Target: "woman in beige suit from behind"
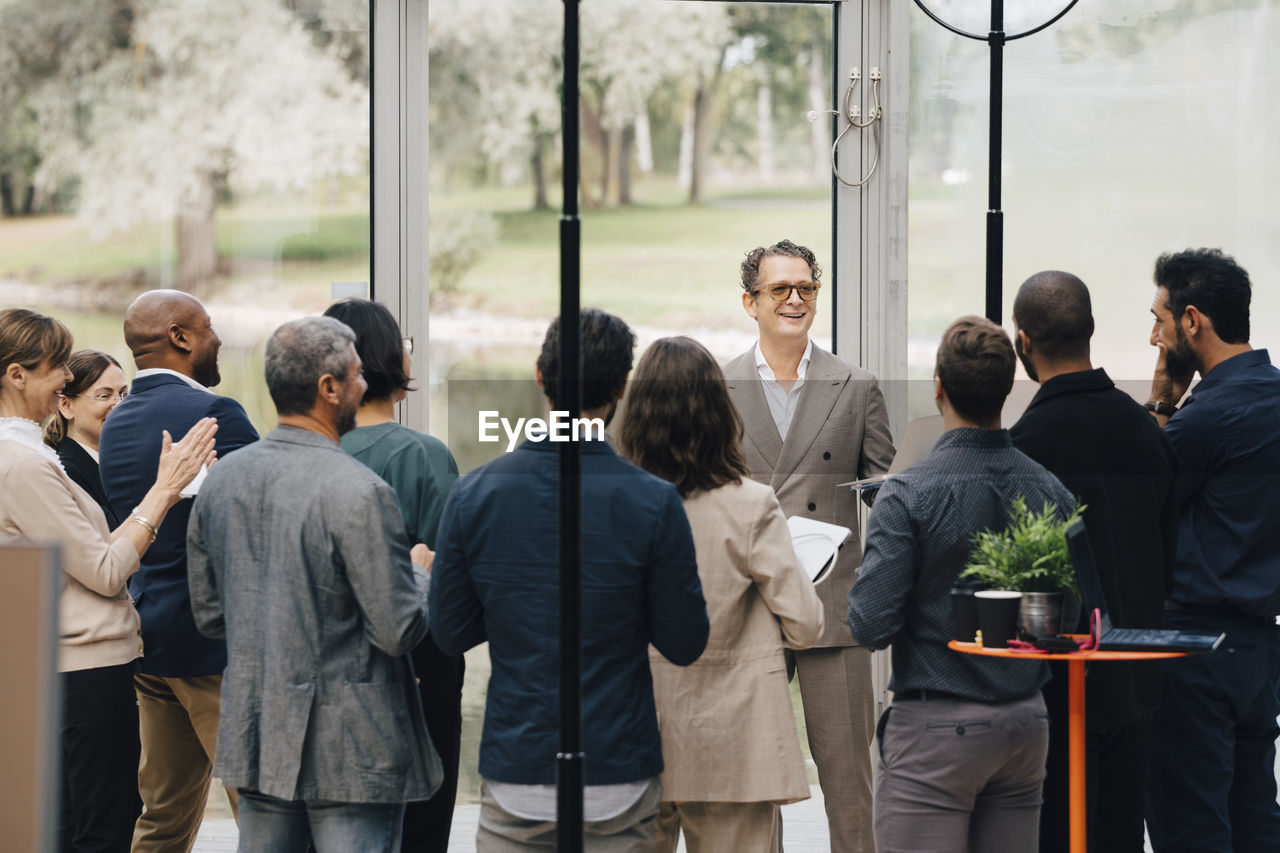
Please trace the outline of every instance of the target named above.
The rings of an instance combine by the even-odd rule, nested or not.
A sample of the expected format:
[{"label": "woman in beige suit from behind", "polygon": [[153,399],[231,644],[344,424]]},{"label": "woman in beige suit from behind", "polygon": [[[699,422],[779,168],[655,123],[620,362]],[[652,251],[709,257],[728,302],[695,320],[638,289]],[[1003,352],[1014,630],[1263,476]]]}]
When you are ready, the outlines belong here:
[{"label": "woman in beige suit from behind", "polygon": [[619,436],[623,453],[639,466],[674,483],[682,496],[695,541],[698,568],[712,628],[704,654],[691,667],[676,667],[651,650],[650,656],[665,765],[656,848],[674,852],[682,829],[689,853],[766,853],[780,849],[780,805],[808,798],[809,791],[791,703],[783,647],[806,648],[821,636],[822,604],[795,556],[782,512],[771,488],[750,480],[741,452],[742,422],[729,399],[721,371],[707,349],[687,337],[658,339],[643,355],[630,382],[626,417]]}]

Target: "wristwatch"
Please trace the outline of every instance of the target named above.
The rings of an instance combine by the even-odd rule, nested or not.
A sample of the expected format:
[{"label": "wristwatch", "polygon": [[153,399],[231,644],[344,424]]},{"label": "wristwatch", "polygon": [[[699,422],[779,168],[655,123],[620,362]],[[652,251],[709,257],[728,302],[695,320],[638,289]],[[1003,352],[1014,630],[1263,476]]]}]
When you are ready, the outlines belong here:
[{"label": "wristwatch", "polygon": [[1161,400],[1156,400],[1152,401],[1147,401],[1144,405],[1145,409],[1158,415],[1163,416],[1172,416],[1178,409],[1177,405]]}]

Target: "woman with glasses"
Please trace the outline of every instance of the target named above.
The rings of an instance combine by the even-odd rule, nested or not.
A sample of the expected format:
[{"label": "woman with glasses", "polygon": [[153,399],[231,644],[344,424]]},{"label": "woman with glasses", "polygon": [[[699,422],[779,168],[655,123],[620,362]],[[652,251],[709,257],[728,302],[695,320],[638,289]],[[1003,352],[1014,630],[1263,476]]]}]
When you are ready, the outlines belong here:
[{"label": "woman with glasses", "polygon": [[[413,338],[403,337],[394,317],[386,307],[370,300],[350,299],[333,304],[324,313],[348,325],[356,333],[356,346],[368,387],[356,415],[356,428],[341,437],[341,447],[384,479],[395,491],[410,543],[435,547],[437,529],[447,494],[458,477],[457,465],[445,444],[435,437],[404,427],[396,421],[395,407],[412,390],[410,375]],[[407,853],[447,850],[458,781],[461,723],[461,695],[464,671],[463,657],[443,654],[429,633],[411,653],[428,733],[446,771],[442,786],[430,800],[407,803],[401,849]]]},{"label": "woman with glasses", "polygon": [[56,413],[67,385],[75,378],[67,366],[73,341],[68,328],[55,319],[24,309],[0,310],[0,542],[16,540],[57,543],[61,550],[58,665],[62,697],[61,744],[60,851],[129,851],[138,802],[139,722],[132,675],[142,652],[139,617],[125,587],[164,518],[202,466],[214,460],[215,420],[198,421],[181,441],[172,444],[167,432],[155,437],[162,446],[156,481],[127,519],[112,529],[97,502],[68,476],[55,452],[43,442],[41,423]]},{"label": "woman with glasses", "polygon": [[45,427],[44,438],[46,444],[55,449],[65,471],[74,482],[90,494],[103,510],[110,529],[120,524],[106,498],[99,474],[98,443],[105,418],[127,394],[128,384],[119,362],[109,354],[92,350],[80,350],[72,354],[66,364],[73,377],[62,390],[56,411]]},{"label": "woman with glasses", "polygon": [[675,484],[682,497],[695,542],[698,567],[711,628],[705,652],[691,667],[676,667],[651,651],[650,658],[665,766],[656,845],[659,851],[675,851],[682,830],[689,851],[774,851],[780,846],[780,805],[808,798],[809,790],[790,697],[783,644],[802,649],[817,641],[823,625],[822,605],[793,550],[785,519],[771,488],[750,479],[740,448],[744,427],[728,396],[723,374],[708,350],[687,337],[658,339],[642,356],[632,376],[619,438],[623,454],[637,465]]}]

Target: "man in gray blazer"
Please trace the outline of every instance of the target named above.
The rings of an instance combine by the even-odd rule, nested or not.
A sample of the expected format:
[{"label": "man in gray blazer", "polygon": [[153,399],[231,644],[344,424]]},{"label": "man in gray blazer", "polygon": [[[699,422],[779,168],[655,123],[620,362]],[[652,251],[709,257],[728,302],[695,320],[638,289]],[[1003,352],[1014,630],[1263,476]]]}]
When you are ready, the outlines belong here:
[{"label": "man in gray blazer", "polygon": [[240,851],[303,851],[312,841],[318,851],[399,850],[405,801],[428,799],[440,785],[443,770],[425,728],[408,652],[427,633],[426,572],[410,563],[429,566],[431,554],[421,544],[411,553],[394,492],[380,478],[341,449],[338,436],[351,429],[366,386],[350,328],[330,317],[312,317],[286,323],[273,334],[266,347],[266,381],[279,415],[279,427],[263,439],[212,467],[193,508],[188,533],[189,586],[196,625],[206,635],[226,638],[228,662],[222,681],[222,709],[213,772],[240,793]]},{"label": "man in gray blazer", "polygon": [[870,745],[874,734],[874,708],[870,672],[870,651],[855,644],[845,623],[847,600],[861,557],[856,493],[836,485],[887,471],[894,454],[883,395],[874,376],[813,345],[807,334],[817,312],[820,268],[812,251],[785,240],[749,252],[741,267],[742,303],[759,328],[759,343],[724,367],[730,395],[745,423],[744,452],[753,478],[773,487],[784,512],[847,526],[854,534],[840,552],[832,572],[816,587],[824,606],[826,629],[814,648],[793,653],[800,686],[809,743],[823,793],[833,853],[873,853]]}]

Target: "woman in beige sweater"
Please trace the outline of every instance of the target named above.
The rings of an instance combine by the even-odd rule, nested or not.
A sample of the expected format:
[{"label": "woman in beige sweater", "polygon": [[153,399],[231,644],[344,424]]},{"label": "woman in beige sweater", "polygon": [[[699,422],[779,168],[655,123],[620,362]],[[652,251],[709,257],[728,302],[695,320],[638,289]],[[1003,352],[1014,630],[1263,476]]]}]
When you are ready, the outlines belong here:
[{"label": "woman in beige sweater", "polygon": [[42,442],[41,423],[57,410],[60,392],[72,375],[66,366],[72,343],[71,333],[58,320],[23,309],[0,310],[0,540],[55,544],[61,547],[59,668],[63,695],[62,746],[62,786],[59,849],[128,851],[137,807],[138,721],[132,678],[135,660],[142,655],[139,618],[125,587],[167,512],[204,463],[213,463],[215,422],[208,418],[194,426],[183,440],[174,444],[167,433],[155,438],[163,444],[156,484],[116,531],[109,530],[101,506],[66,474],[53,450]]},{"label": "woman in beige sweater", "polygon": [[620,443],[624,454],[638,465],[674,483],[681,494],[692,530],[711,629],[705,652],[691,667],[678,668],[655,654],[650,654],[665,766],[657,832],[657,850],[674,852],[682,830],[689,852],[764,853],[780,848],[780,805],[808,798],[809,792],[788,686],[783,644],[802,649],[816,642],[822,631],[822,605],[793,550],[784,517],[771,488],[750,479],[741,454],[742,422],[728,397],[722,373],[711,355],[696,341],[680,337],[657,340],[642,357],[631,379]]}]

